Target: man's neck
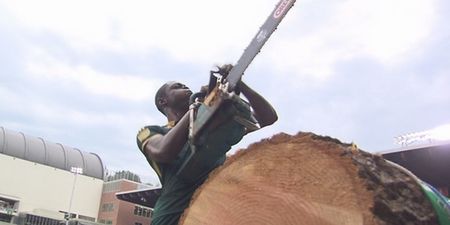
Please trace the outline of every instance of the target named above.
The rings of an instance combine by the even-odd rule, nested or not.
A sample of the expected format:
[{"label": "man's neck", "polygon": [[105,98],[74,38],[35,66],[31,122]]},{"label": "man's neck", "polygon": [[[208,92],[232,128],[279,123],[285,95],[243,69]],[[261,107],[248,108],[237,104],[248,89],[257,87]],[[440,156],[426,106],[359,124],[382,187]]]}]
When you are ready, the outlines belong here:
[{"label": "man's neck", "polygon": [[167,119],[169,123],[173,123],[175,124],[183,117],[186,112],[176,111],[169,111],[167,114]]}]

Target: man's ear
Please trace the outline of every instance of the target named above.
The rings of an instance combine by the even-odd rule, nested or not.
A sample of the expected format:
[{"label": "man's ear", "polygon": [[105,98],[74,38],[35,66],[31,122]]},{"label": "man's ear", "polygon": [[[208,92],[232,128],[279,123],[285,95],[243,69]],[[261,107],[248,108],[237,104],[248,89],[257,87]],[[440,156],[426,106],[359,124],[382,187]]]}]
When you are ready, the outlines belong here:
[{"label": "man's ear", "polygon": [[158,98],[157,101],[158,101],[158,105],[162,108],[165,108],[167,105],[167,99],[165,98]]}]

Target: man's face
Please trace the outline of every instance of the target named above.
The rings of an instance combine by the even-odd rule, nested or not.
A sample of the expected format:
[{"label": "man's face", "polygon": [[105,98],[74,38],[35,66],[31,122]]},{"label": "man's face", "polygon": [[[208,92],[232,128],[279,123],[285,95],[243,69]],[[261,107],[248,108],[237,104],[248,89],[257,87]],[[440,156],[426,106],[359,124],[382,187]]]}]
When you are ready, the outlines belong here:
[{"label": "man's face", "polygon": [[167,102],[169,107],[176,109],[180,109],[187,110],[189,107],[189,99],[192,94],[192,91],[185,85],[178,82],[169,82],[166,89]]}]

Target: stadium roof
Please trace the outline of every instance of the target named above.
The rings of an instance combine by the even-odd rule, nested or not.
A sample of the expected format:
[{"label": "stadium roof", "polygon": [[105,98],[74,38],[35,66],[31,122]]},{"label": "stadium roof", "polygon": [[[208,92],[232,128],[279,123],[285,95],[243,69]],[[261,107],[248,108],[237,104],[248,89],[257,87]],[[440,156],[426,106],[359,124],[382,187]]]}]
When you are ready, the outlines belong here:
[{"label": "stadium roof", "polygon": [[83,174],[84,175],[104,180],[104,167],[100,157],[97,154],[84,152],[78,149],[62,145],[62,144],[50,142],[38,137],[34,137],[26,135],[21,132],[16,132],[8,130],[3,127],[0,127],[0,154],[3,154],[19,158],[41,164],[69,171],[74,167],[82,168]]},{"label": "stadium roof", "polygon": [[413,173],[418,177],[436,187],[444,187],[442,186],[450,187],[450,141],[444,141],[438,142],[412,146],[406,146],[396,149],[379,152],[383,157],[400,165],[411,171]]},{"label": "stadium roof", "polygon": [[145,189],[129,191],[121,192],[116,193],[116,197],[121,200],[144,206],[151,208],[154,208],[156,202],[159,196],[160,196],[161,188],[152,188],[148,189]]}]

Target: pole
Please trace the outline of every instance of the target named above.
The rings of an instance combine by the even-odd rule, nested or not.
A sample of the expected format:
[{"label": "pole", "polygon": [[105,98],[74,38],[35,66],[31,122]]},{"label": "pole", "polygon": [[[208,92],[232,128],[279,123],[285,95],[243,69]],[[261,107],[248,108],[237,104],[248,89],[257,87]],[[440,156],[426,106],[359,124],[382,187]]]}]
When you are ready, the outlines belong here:
[{"label": "pole", "polygon": [[77,176],[78,174],[82,174],[82,168],[77,167],[73,167],[72,166],[71,171],[74,175],[74,179],[72,187],[72,190],[70,198],[68,211],[67,213],[68,215],[66,219],[66,225],[69,225],[69,221],[71,217],[71,211],[73,199],[76,184]]}]

